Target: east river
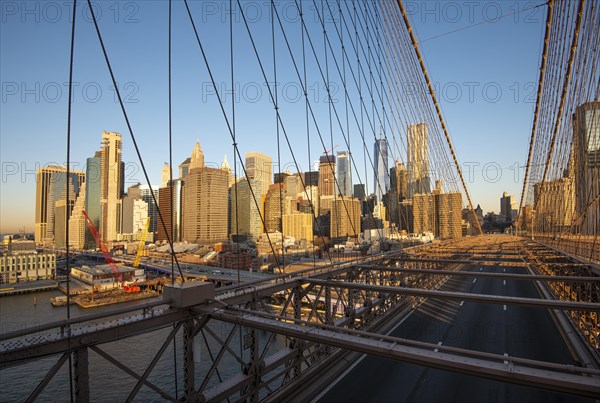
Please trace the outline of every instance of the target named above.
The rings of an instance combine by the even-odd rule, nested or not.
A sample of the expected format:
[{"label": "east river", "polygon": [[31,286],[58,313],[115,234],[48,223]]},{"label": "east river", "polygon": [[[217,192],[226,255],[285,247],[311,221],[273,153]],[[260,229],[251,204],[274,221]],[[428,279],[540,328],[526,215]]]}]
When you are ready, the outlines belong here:
[{"label": "east river", "polygon": [[[25,328],[35,327],[45,323],[66,319],[66,307],[54,307],[49,303],[52,296],[61,295],[59,290],[39,293],[19,295],[0,298],[0,332],[5,333]],[[114,402],[125,401],[138,381],[93,351],[89,350],[90,388],[90,400],[96,402]],[[141,376],[169,334],[171,327],[100,345],[103,350],[133,370]],[[21,365],[0,370],[0,402],[21,402],[25,400],[61,356],[57,355]],[[148,378],[153,383],[171,395],[175,396],[175,378],[178,382],[178,397],[181,398],[183,387],[181,329],[176,338],[176,353],[174,357],[172,341]],[[49,383],[36,401],[51,402],[69,402],[69,370],[67,362]],[[197,388],[201,382],[200,374],[206,373],[211,363],[210,354],[206,346],[209,346],[214,357],[218,352],[218,346],[211,337],[206,334],[206,342],[201,332],[194,340]],[[141,305],[158,299],[147,299],[92,309],[82,309],[75,305],[71,305],[71,317],[77,317],[86,314],[111,311],[118,307]],[[240,371],[240,365],[229,355],[226,361],[219,368],[219,375],[225,379],[230,375]],[[157,402],[164,401],[158,394],[144,385],[134,400],[142,402]],[[226,339],[232,325],[212,322],[208,325],[222,340]],[[240,347],[239,334],[237,330],[230,345],[239,355]],[[276,349],[284,346],[285,341],[279,338],[272,348]],[[177,377],[174,366],[175,359],[177,363]],[[215,376],[210,384],[218,382]],[[259,337],[264,340],[266,335]]]}]

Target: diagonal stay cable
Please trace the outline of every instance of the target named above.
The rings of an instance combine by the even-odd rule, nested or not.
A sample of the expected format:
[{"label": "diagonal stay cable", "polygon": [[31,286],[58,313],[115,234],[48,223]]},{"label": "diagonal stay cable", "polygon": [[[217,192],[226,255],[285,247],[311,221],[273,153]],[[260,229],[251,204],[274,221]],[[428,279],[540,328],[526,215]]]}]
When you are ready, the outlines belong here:
[{"label": "diagonal stay cable", "polygon": [[[187,0],[184,0],[184,4],[186,8],[195,36],[197,42],[199,46],[204,63],[210,78],[224,119],[228,129],[228,131],[234,143],[236,139],[233,133],[233,130],[222,101],[221,95],[215,80],[203,46]],[[256,195],[252,186],[248,186],[263,226],[265,225],[265,220],[258,203]],[[281,272],[283,270],[280,265],[272,242],[267,232],[267,237],[272,252],[278,268]],[[235,152],[240,160],[240,164],[245,177],[249,182],[249,177],[245,165],[241,162],[242,160],[238,147],[235,147]]]},{"label": "diagonal stay cable", "polygon": [[403,4],[401,0],[397,0],[400,8],[405,25],[407,29],[417,58],[424,76],[440,122],[450,151],[468,201],[469,207],[480,234],[483,234],[482,230],[474,210],[470,195],[459,163],[446,125],[442,115],[440,107],[428,74],[411,25],[409,21]]},{"label": "diagonal stay cable", "polygon": [[[239,0],[237,0],[238,7],[240,8],[240,13],[244,22],[250,40],[253,46],[253,49],[265,83],[269,83],[265,69],[259,54],[252,34]],[[280,124],[281,130],[285,138],[297,171],[301,173],[301,170],[291,144],[280,114],[277,108],[277,118]],[[272,102],[275,102],[274,96],[272,92],[271,87],[267,84],[267,88]],[[323,233],[321,230],[320,225],[318,220],[316,220],[318,230],[323,240],[324,240]],[[315,216],[314,202],[310,204],[312,214]],[[306,188],[305,183],[300,175],[300,182],[304,189]],[[305,87],[302,87],[303,91],[306,95]],[[321,142],[324,148],[325,147],[321,137]],[[331,259],[328,249],[327,252],[331,261]],[[277,13],[275,8],[275,14],[278,15]],[[309,108],[310,110],[310,103],[308,103]]]},{"label": "diagonal stay cable", "polygon": [[[87,0],[94,25],[103,53],[112,81],[125,121],[143,172],[147,183],[151,188],[150,180],[133,131],[131,124],[129,120],[113,70],[107,53],[92,5],[91,0]],[[162,214],[159,209],[157,209],[160,221],[166,234],[167,240],[170,246],[172,255],[174,259],[183,282],[186,282],[182,272],[177,258],[174,252],[172,238],[168,233]],[[150,192],[155,206],[159,206],[153,191]]]}]

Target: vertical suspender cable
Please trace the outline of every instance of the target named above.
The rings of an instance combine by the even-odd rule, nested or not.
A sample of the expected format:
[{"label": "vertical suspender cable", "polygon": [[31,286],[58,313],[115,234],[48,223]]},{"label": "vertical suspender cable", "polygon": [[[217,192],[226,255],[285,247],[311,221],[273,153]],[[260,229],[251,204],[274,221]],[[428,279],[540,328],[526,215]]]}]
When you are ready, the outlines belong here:
[{"label": "vertical suspender cable", "polygon": [[[128,116],[124,104],[110,61],[98,24],[96,16],[90,0],[87,0],[88,5],[97,35],[103,54],[117,97],[124,118],[141,167],[148,186],[151,187],[149,177],[139,148]],[[185,282],[185,279],[179,265],[177,257],[174,253],[172,237],[168,233],[166,225],[161,212],[157,209],[159,220],[164,230],[176,265],[183,282]],[[152,190],[151,192],[152,200],[156,207],[158,204],[156,196]]]},{"label": "vertical suspender cable", "polygon": [[[312,172],[311,163],[310,134],[309,111],[308,95],[305,87],[304,90],[305,106],[306,128],[307,145],[308,173]],[[306,56],[305,47],[305,34],[302,22],[301,23],[300,21],[301,36],[302,52],[303,70],[304,82],[307,82]],[[312,195],[312,190],[310,196],[308,195],[308,191],[306,190],[305,181],[303,181],[304,191],[310,205],[312,205],[312,211],[315,211],[314,199]],[[314,252],[314,236],[313,238],[313,267],[316,267],[316,256]],[[299,11],[299,16],[302,21],[303,13],[302,2],[300,2]],[[313,214],[313,223],[315,220],[315,214]]]},{"label": "vertical suspender cable", "polygon": [[[76,12],[77,0],[73,0],[73,9],[71,33],[70,59],[69,64],[69,88],[68,95],[67,128],[66,167],[66,179],[65,183],[66,189],[66,204],[65,225],[66,231],[65,236],[66,246],[65,244],[66,256],[67,296],[67,320],[70,320],[70,274],[69,221],[69,210],[70,200],[69,189],[70,167],[71,122],[72,102],[73,77],[74,55]],[[70,401],[73,402],[73,380],[72,355],[69,353],[69,375]],[[71,332],[68,328],[69,346],[70,340]]]},{"label": "vertical suspender cable", "polygon": [[281,272],[285,267],[285,254],[283,226],[283,184],[284,184],[282,176],[281,165],[280,138],[279,109],[278,105],[277,74],[276,52],[275,37],[275,6],[273,1],[271,1],[271,24],[272,46],[274,81],[274,107],[276,123],[277,154],[279,179],[281,182],[279,184],[279,219],[281,234]]},{"label": "vertical suspender cable", "polygon": [[[548,154],[540,187],[541,191],[544,191],[544,187],[546,180],[549,166],[551,161],[556,140],[562,118],[562,114],[566,98],[572,71],[573,63],[578,44],[578,40],[581,24],[585,0],[580,0],[575,24],[575,28],[572,40],[566,75],[564,81],[556,120]],[[537,207],[537,200],[534,205],[534,214]]]},{"label": "vertical suspender cable", "polygon": [[[92,6],[92,0],[87,1],[94,25],[102,53],[104,56],[104,60],[112,81],[119,104],[123,113],[123,117],[127,126],[133,147],[140,163],[146,182],[151,189],[150,180],[144,161],[133,132],[129,118],[125,109],[125,105],[121,96],[121,92],[117,84],[117,80],[113,71],[102,37],[94,9]],[[158,210],[158,218],[164,230],[175,261],[182,282],[185,282],[177,257],[173,252],[173,240],[172,240],[161,212]],[[158,205],[158,201],[153,191],[151,191],[152,201],[156,207]]]},{"label": "vertical suspender cable", "polygon": [[[517,223],[519,223],[521,218],[521,213],[524,203],[526,189],[530,168],[532,153],[534,146],[541,101],[542,97],[542,92],[545,76],[545,70],[547,58],[550,33],[551,29],[553,5],[554,5],[554,0],[549,0],[547,12],[545,33],[540,70],[539,75],[537,95],[535,110],[530,142],[523,185],[518,213]],[[523,219],[527,220],[527,216]]]},{"label": "vertical suspender cable", "polygon": [[[170,197],[170,204],[171,220],[170,224],[172,241],[174,241],[175,237],[173,232],[174,226],[173,224],[174,220],[173,209],[174,205],[173,200],[174,196],[173,192],[174,188],[173,183],[173,178],[172,139],[172,73],[171,66],[172,60],[171,56],[172,50],[172,1],[168,0],[168,119],[169,141],[169,175]],[[173,248],[171,250],[171,279],[173,285],[174,283],[174,256],[175,252]]]},{"label": "vertical suspender cable", "polygon": [[440,107],[428,74],[414,34],[405,9],[402,0],[397,0],[403,19],[411,40],[414,49],[431,96],[439,119],[455,165],[465,192],[469,204],[469,208],[474,218],[475,222],[480,234],[482,234],[482,229],[475,213],[469,192],[453,146],[449,134],[448,130],[442,115]]},{"label": "vertical suspender cable", "polygon": [[[238,237],[237,245],[239,241],[239,227],[238,204],[238,195],[237,172],[237,155],[236,151],[237,147],[236,136],[235,100],[234,64],[233,39],[233,13],[232,9],[233,5],[232,0],[229,0],[229,16],[230,22],[229,26],[230,36],[230,68],[231,82],[232,104],[232,130],[233,144],[234,180],[234,211],[236,212],[235,219],[235,232]],[[238,258],[237,281],[240,285],[240,267],[239,245],[237,246]],[[247,186],[250,186],[249,181]]]},{"label": "vertical suspender cable", "polygon": [[[168,0],[168,119],[169,141],[169,182],[170,212],[171,220],[170,218],[171,238],[173,242],[175,238],[174,233],[174,200],[173,168],[172,149],[172,63],[172,0]],[[175,394],[177,400],[178,398],[178,375],[176,337],[173,337],[174,382],[175,386]],[[174,257],[175,253],[174,248],[171,248],[171,284],[174,284]],[[172,326],[175,328],[175,324]]]},{"label": "vertical suspender cable", "polygon": [[[221,112],[227,126],[228,131],[231,138],[234,138],[231,124],[226,112],[222,98],[217,85],[205,51],[187,0],[183,0],[195,37],[201,53],[202,58],[215,92]],[[256,195],[251,186],[249,186],[250,192],[259,216],[263,225],[265,225],[265,220],[263,215],[260,211],[260,209]],[[267,239],[276,261],[278,268],[280,265],[271,240],[267,232]],[[247,29],[249,29],[239,0],[237,2],[239,10]],[[242,170],[246,179],[249,179],[247,171],[243,164],[241,164]],[[236,149],[236,152],[241,161],[241,155],[239,155],[239,149]]]},{"label": "vertical suspender cable", "polygon": [[[232,137],[234,173],[234,200],[233,211],[235,211],[235,232],[238,239],[236,245],[238,256],[237,281],[238,285],[241,283],[240,276],[239,223],[238,196],[237,163],[237,154],[236,129],[235,106],[235,92],[234,69],[233,35],[233,0],[229,0],[229,18],[230,48],[230,73],[231,81],[232,103]],[[237,327],[239,331],[238,333],[240,357],[243,357],[242,326]],[[251,187],[250,181],[246,178],[247,187]],[[243,364],[241,364],[240,370],[243,371]]]}]

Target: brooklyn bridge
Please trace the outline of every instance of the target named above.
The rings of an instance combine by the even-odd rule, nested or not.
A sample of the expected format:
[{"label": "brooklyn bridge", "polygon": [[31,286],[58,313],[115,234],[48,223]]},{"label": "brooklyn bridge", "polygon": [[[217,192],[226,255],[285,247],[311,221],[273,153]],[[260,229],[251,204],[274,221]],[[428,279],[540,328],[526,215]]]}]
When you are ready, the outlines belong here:
[{"label": "brooklyn bridge", "polygon": [[[418,122],[426,124],[425,145],[426,175],[417,164],[408,168],[411,217],[415,216],[421,187],[438,184],[440,192],[461,194],[474,233],[417,245],[398,242],[391,247],[349,258],[323,250],[321,264],[292,268],[282,250],[275,255],[273,275],[256,278],[249,275],[226,282],[218,275],[197,282],[184,271],[169,237],[173,280],[158,299],[15,329],[0,334],[0,376],[3,385],[20,385],[8,400],[52,400],[101,401],[112,392],[117,400],[214,402],[219,401],[588,401],[600,399],[600,129],[599,76],[600,5],[593,1],[550,0],[543,5],[545,26],[528,153],[518,215],[509,234],[485,234],[479,221],[417,37],[402,0],[266,2],[271,16],[259,24],[269,24],[263,31],[247,18],[241,0],[226,2],[225,24],[245,39],[215,38],[202,30],[202,2],[168,1],[169,45],[172,9],[177,8],[186,19],[172,23],[187,24],[195,47],[188,52],[209,79],[221,120],[238,162],[243,160],[237,145],[243,132],[216,78],[225,69],[228,75],[250,67],[236,64],[236,52],[249,51],[273,109],[274,143],[291,156],[291,171],[302,172],[297,145],[309,140],[324,148],[326,161],[334,147],[331,134],[335,131],[352,155],[365,155],[363,165],[352,168],[382,196],[386,185],[370,146],[384,140],[399,152],[411,148],[399,135]],[[115,43],[109,43],[89,1],[95,36],[112,82],[119,82]],[[292,110],[277,94],[282,75],[301,88],[301,108]],[[150,183],[125,103],[115,84],[117,99],[146,179]],[[383,197],[382,208],[407,221],[408,209],[391,197]],[[326,89],[324,105],[313,101],[307,87],[311,79],[321,82]],[[353,214],[336,176],[333,195],[341,200],[339,215]],[[217,60],[206,50],[217,40],[227,51],[227,60]],[[302,139],[290,114],[302,114]],[[43,376],[19,383],[34,369]],[[60,382],[61,399],[48,390]],[[333,83],[342,99],[332,103]],[[122,346],[144,345],[128,354]],[[159,226],[169,227],[168,218],[160,216]],[[390,239],[398,227],[385,228]],[[284,18],[292,9],[298,18]],[[74,10],[86,3],[74,1]],[[249,177],[243,163],[240,174]],[[313,215],[316,207],[308,196]]]}]

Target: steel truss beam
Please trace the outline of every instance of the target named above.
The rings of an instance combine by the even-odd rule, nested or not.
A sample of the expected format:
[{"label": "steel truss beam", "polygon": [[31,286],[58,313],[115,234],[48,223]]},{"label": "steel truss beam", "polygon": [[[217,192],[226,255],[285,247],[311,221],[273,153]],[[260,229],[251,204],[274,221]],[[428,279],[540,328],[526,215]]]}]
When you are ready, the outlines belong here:
[{"label": "steel truss beam", "polygon": [[[143,385],[168,346],[177,333],[181,326],[182,322],[176,324],[173,329],[169,334],[156,354],[144,372],[144,373],[138,381],[126,400],[128,403],[133,401],[133,400],[139,391],[142,385]],[[184,323],[186,325],[193,319],[187,319]]]},{"label": "steel truss beam", "polygon": [[[360,268],[371,270],[397,272],[419,274],[442,275],[462,276],[473,277],[487,277],[534,281],[537,280],[555,282],[589,282],[600,283],[600,277],[584,276],[538,275],[506,273],[483,272],[457,271],[433,269],[418,269],[379,265],[359,265]],[[526,263],[523,263],[523,267],[530,266]]]},{"label": "steel truss beam", "polygon": [[34,402],[41,393],[67,360],[70,354],[65,352],[60,358],[47,373],[46,375],[34,390],[28,397],[25,402],[29,403]]},{"label": "steel truss beam", "polygon": [[[519,360],[504,356],[480,353],[478,358],[443,352],[441,346],[433,345],[428,348],[417,347],[404,345],[405,340],[387,337],[377,334],[371,334],[343,329],[328,330],[327,325],[286,323],[270,318],[228,310],[215,309],[212,311],[202,310],[213,318],[231,323],[263,330],[318,343],[405,362],[512,383],[590,397],[600,397],[600,371],[570,367],[571,373],[525,365],[524,362],[536,363],[539,367],[547,363],[530,360]],[[593,376],[578,375],[577,372],[593,374]],[[570,370],[565,364],[564,369]]]},{"label": "steel truss beam", "polygon": [[[59,333],[39,336],[34,336],[29,339],[21,340],[14,342],[6,341],[0,344],[0,369],[15,365],[19,365],[27,361],[65,352],[72,352],[80,348],[104,343],[163,328],[192,317],[192,313],[187,310],[178,310],[174,309],[149,317],[132,317],[120,320],[115,320],[113,324],[92,325],[75,328],[71,328],[71,336]],[[35,328],[31,333],[38,333]]]},{"label": "steel truss beam", "polygon": [[[436,258],[414,257],[403,257],[389,258],[388,260],[403,262],[433,263],[442,264],[465,264],[485,266],[495,266],[518,267],[527,267],[527,263],[521,261],[519,257],[515,256],[510,258],[513,260],[501,259],[478,260],[470,259],[450,259]],[[590,266],[585,263],[555,263],[549,263],[558,266],[565,266],[573,267],[582,266]]]},{"label": "steel truss beam", "polygon": [[74,360],[73,364],[74,374],[74,378],[75,394],[77,402],[90,402],[89,371],[89,364],[88,349],[85,347],[77,349],[74,353]]},{"label": "steel truss beam", "polygon": [[[424,288],[435,287],[436,281],[455,275],[492,277],[550,281],[555,284],[587,281],[597,284],[598,279],[594,277],[553,276],[546,273],[531,275],[452,271],[464,260],[419,258],[412,256],[396,257],[399,251],[372,259],[366,259],[302,273],[284,274],[258,284],[239,286],[202,306],[187,310],[166,309],[148,312],[164,302],[148,304],[143,313],[100,324],[84,323],[119,313],[139,311],[139,307],[122,309],[99,315],[90,315],[29,330],[24,330],[0,337],[0,369],[54,354],[92,349],[137,380],[135,393],[144,384],[168,400],[175,399],[146,380],[154,365],[150,365],[141,377],[99,349],[98,344],[185,323],[188,345],[193,345],[192,338],[199,334],[204,338],[213,364],[199,387],[194,387],[193,382],[185,382],[186,398],[190,400],[222,400],[230,397],[255,400],[277,387],[302,378],[307,370],[322,357],[328,355],[334,347],[383,356],[422,365],[570,393],[590,395],[589,385],[598,382],[600,372],[587,372],[590,376],[584,381],[576,374],[584,369],[503,356],[397,339],[353,329],[386,318],[383,314],[428,297],[499,304],[512,304],[587,313],[600,311],[600,303],[588,302],[559,301],[438,291]],[[250,327],[252,332],[261,329],[272,332],[266,345],[259,352],[256,335],[253,337],[250,363],[235,353],[230,345],[232,337],[222,340],[206,325],[210,318]],[[218,368],[225,352],[229,352],[246,370],[225,380],[221,378]],[[397,287],[383,275],[385,271],[418,274],[414,288]],[[274,314],[257,311],[271,309],[261,299],[282,291],[286,294],[285,303]],[[296,338],[296,342],[275,354],[268,349],[275,334]],[[397,260],[405,262],[411,261],[422,263],[424,267],[448,267],[448,270],[387,267],[381,263]],[[214,357],[204,334],[209,333],[221,346],[218,356]],[[330,310],[332,297],[347,308],[346,316]],[[208,387],[209,377],[216,373],[221,383]],[[543,261],[537,264],[520,261],[522,267],[546,267]],[[193,366],[186,371],[188,381],[194,377]],[[324,314],[316,305],[328,300]],[[237,303],[253,309],[229,308]],[[549,266],[561,271],[564,267],[550,262]],[[56,330],[55,334],[40,334],[42,330]],[[584,392],[573,391],[576,385],[582,385]],[[522,252],[523,242],[512,247]],[[478,261],[465,260],[468,265]],[[549,258],[542,253],[541,260]],[[155,359],[160,358],[160,350]]]},{"label": "steel truss beam", "polygon": [[98,319],[105,319],[111,316],[120,315],[138,311],[142,311],[145,317],[147,314],[152,315],[152,309],[161,306],[169,305],[170,301],[165,301],[163,300],[145,304],[140,306],[135,306],[111,310],[98,313],[85,315],[79,317],[58,321],[51,322],[36,326],[35,329],[29,328],[25,328],[12,332],[0,334],[0,341],[16,338],[38,332],[43,332],[59,328],[62,334],[66,333],[67,329],[72,326],[78,324]]},{"label": "steel truss beam", "polygon": [[504,304],[512,305],[533,306],[544,308],[550,308],[575,311],[593,311],[600,312],[600,303],[581,302],[548,300],[535,298],[507,297],[502,296],[442,291],[401,287],[394,287],[336,281],[331,281],[315,279],[308,279],[305,281],[317,284],[359,290],[368,290],[396,294],[400,294],[421,297],[426,297],[463,301],[470,301],[483,303]]},{"label": "steel truss beam", "polygon": [[[193,340],[194,324],[193,317],[183,321],[183,355],[184,363],[183,361],[184,371],[184,391],[185,401],[191,401],[193,396],[195,396],[195,374],[194,355]],[[175,328],[172,334],[176,334],[177,328]],[[178,325],[182,325],[181,321]]]},{"label": "steel truss beam", "polygon": [[164,391],[151,382],[146,379],[144,379],[134,371],[101,349],[97,346],[89,346],[92,350],[123,371],[132,377],[139,381],[141,381],[148,387],[160,395],[164,399],[173,402],[178,400]]}]

